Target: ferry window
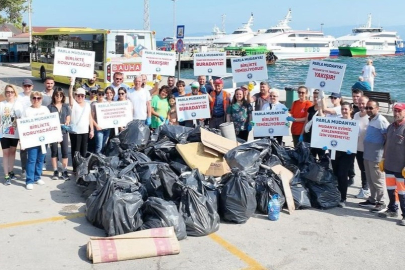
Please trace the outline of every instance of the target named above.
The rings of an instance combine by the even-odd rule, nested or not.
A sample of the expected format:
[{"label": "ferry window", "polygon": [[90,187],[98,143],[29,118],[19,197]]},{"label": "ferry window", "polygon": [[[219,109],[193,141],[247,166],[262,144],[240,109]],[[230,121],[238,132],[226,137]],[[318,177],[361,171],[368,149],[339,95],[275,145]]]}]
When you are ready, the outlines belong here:
[{"label": "ferry window", "polygon": [[116,35],[115,38],[115,54],[122,54],[120,55],[124,54],[124,36],[122,35]]}]

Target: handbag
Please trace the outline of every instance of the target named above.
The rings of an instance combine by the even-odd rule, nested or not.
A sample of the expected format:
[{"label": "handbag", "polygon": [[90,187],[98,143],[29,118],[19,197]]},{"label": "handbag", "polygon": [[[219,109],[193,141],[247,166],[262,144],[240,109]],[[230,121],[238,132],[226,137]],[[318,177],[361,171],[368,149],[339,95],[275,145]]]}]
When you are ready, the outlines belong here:
[{"label": "handbag", "polygon": [[312,125],[312,124],[314,117],[318,115],[319,110],[317,111],[316,112],[311,120],[306,123],[304,129],[305,133],[309,133],[311,129]]}]

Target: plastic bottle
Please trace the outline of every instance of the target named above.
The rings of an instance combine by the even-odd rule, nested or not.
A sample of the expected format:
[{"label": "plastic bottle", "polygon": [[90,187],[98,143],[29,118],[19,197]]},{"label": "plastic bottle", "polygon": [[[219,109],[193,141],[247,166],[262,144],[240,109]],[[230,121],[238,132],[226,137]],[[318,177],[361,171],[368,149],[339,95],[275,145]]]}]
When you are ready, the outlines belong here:
[{"label": "plastic bottle", "polygon": [[268,218],[273,221],[277,221],[279,218],[280,209],[280,205],[278,199],[278,195],[276,194],[274,195],[273,195],[271,200],[269,201],[268,206]]}]

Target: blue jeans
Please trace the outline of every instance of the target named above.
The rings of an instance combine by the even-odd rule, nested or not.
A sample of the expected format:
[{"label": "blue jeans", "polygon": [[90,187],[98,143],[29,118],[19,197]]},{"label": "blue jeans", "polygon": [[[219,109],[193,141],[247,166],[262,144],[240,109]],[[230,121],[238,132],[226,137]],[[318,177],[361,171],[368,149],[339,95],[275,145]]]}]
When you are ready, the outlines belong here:
[{"label": "blue jeans", "polygon": [[26,184],[32,184],[36,182],[41,178],[42,170],[43,163],[45,158],[45,154],[42,154],[41,147],[42,146],[38,146],[36,147],[28,148],[27,150],[27,154],[26,175]]},{"label": "blue jeans", "polygon": [[101,152],[102,149],[106,144],[108,137],[109,139],[110,129],[104,129],[99,131],[95,130],[96,149],[95,153],[96,152],[97,154]]}]

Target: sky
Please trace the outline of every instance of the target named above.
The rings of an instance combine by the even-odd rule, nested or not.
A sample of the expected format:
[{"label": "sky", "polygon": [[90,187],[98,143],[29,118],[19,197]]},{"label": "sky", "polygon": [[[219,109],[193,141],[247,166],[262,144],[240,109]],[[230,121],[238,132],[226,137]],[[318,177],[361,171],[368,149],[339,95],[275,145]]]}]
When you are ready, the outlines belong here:
[{"label": "sky", "polygon": [[[226,32],[230,33],[247,21],[252,11],[254,15],[254,21],[253,30],[265,29],[275,25],[287,14],[289,8],[292,8],[292,20],[289,25],[294,29],[305,29],[320,30],[322,22],[325,34],[333,35],[336,37],[349,34],[352,28],[366,23],[368,14],[371,13],[373,18],[372,23],[376,26],[382,26],[387,30],[397,30],[403,39],[405,35],[405,21],[403,13],[405,9],[405,1],[391,0],[340,0],[336,1],[324,0],[284,0],[280,1],[268,0],[203,0],[149,0],[150,29],[156,31],[156,39],[160,40],[168,36],[173,36],[173,14],[175,9],[175,25],[185,25],[185,36],[199,36],[210,33],[215,24],[222,29],[222,15],[226,14],[225,25]],[[116,1],[96,0],[74,0],[64,1],[33,0],[32,26],[76,26],[107,29],[143,29],[144,0],[120,0]],[[24,14],[24,20],[28,22],[28,15]]]}]

